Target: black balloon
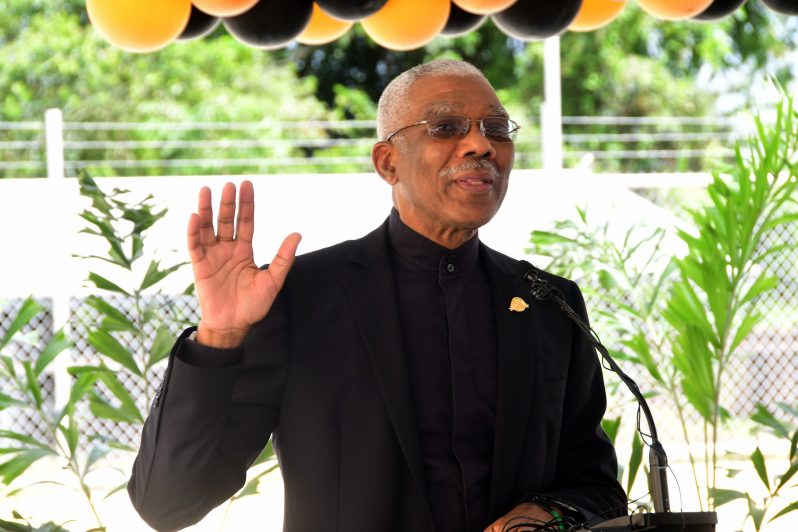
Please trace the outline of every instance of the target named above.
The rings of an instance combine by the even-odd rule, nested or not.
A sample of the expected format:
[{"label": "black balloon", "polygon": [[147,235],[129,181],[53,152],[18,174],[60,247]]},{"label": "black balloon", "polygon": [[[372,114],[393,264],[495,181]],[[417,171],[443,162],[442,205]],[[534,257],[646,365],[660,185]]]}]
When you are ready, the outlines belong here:
[{"label": "black balloon", "polygon": [[248,45],[265,49],[275,49],[286,45],[302,32],[310,21],[313,7],[313,0],[292,0],[288,2],[281,0],[261,0],[249,10],[237,16],[225,18],[223,23],[230,34],[240,41]]},{"label": "black balloon", "polygon": [[482,24],[487,16],[467,12],[452,2],[450,13],[445,27],[440,33],[448,36],[456,36],[461,35],[473,30]]},{"label": "black balloon", "polygon": [[381,9],[387,2],[387,0],[316,0],[317,4],[325,11],[332,16],[340,19],[353,21],[362,19],[375,13]]},{"label": "black balloon", "polygon": [[558,34],[565,30],[576,17],[582,4],[582,0],[519,0],[505,10],[491,16],[500,29],[509,36],[524,40],[541,40]]},{"label": "black balloon", "polygon": [[694,16],[693,19],[704,21],[715,21],[723,18],[731,14],[743,5],[746,0],[714,0],[706,10],[699,14]]},{"label": "black balloon", "polygon": [[798,0],[762,0],[762,3],[771,9],[785,15],[798,15]]},{"label": "black balloon", "polygon": [[220,19],[204,12],[192,5],[190,16],[186,27],[177,39],[184,40],[193,39],[205,36],[213,31],[220,24]]}]

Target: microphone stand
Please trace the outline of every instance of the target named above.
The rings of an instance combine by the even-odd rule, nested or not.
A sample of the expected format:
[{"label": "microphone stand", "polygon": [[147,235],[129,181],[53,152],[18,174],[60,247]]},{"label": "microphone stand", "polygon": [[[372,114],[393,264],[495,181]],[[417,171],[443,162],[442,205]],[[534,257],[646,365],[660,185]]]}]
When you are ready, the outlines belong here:
[{"label": "microphone stand", "polygon": [[[649,446],[649,479],[654,515],[668,514],[676,519],[658,519],[663,527],[647,520],[637,524],[645,526],[654,526],[655,530],[670,531],[714,531],[717,517],[715,512],[671,513],[667,479],[668,460],[664,448],[660,442],[651,411],[644,396],[635,381],[625,373],[610,355],[588,323],[568,305],[561,291],[553,285],[540,277],[540,271],[526,261],[519,261],[518,272],[523,280],[528,284],[531,295],[539,301],[551,300],[574,322],[600,355],[611,371],[617,374],[636,399],[649,427],[651,442]],[[611,532],[623,530],[633,530],[633,518],[641,514],[613,519],[592,527],[592,530]]]}]

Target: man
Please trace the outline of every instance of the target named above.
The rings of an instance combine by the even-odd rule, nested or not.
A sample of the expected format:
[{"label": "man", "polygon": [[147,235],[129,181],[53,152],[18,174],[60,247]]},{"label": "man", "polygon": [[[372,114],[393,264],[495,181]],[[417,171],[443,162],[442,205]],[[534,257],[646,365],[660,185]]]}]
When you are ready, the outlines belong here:
[{"label": "man", "polygon": [[[569,320],[552,305],[533,302],[515,273],[516,261],[487,248],[478,241],[477,230],[495,215],[504,197],[513,160],[516,127],[482,74],[466,62],[436,61],[412,69],[396,78],[380,97],[377,141],[371,153],[376,172],[391,186],[395,208],[384,225],[365,237],[295,258],[300,235],[288,235],[268,269],[256,268],[252,249],[254,194],[251,182],[241,184],[236,220],[236,188],[230,183],[223,190],[215,233],[209,190],[203,189],[188,228],[188,243],[201,310],[200,325],[183,333],[173,349],[165,380],[148,418],[129,488],[134,505],[147,522],[159,530],[174,530],[196,522],[243,486],[247,468],[272,436],[285,484],[285,531],[501,531],[518,524],[594,522],[625,513],[625,495],[617,482],[614,450],[599,425],[606,404],[596,355]],[[585,314],[581,296],[574,283],[548,275],[581,314]]]}]

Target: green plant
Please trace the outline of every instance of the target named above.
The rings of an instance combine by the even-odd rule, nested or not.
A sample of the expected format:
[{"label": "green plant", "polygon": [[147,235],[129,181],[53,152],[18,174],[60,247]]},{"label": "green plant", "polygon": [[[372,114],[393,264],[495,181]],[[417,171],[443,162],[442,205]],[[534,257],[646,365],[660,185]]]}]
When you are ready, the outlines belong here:
[{"label": "green plant", "polygon": [[0,532],[69,532],[66,528],[51,521],[38,526],[33,525],[19,513],[14,510],[13,517],[16,521],[0,520]]},{"label": "green plant", "polygon": [[707,204],[688,210],[693,227],[676,231],[685,251],[682,257],[663,261],[661,246],[666,236],[660,229],[646,234],[642,228],[629,229],[620,245],[613,242],[606,225],[597,231],[589,229],[584,211],[580,211],[581,224],[560,221],[555,227],[557,232],[532,232],[530,253],[549,257],[556,272],[585,278],[588,295],[601,302],[603,322],[620,338],[614,350],[614,355],[645,368],[658,392],[667,395],[678,414],[685,442],[692,441],[688,429],[688,409],[694,410],[702,420],[704,452],[702,480],[697,456],[689,453],[698,500],[706,498],[714,506],[712,495],[716,493],[718,457],[717,450],[720,425],[731,416],[721,403],[720,395],[729,362],[738,354],[741,344],[764,317],[757,307],[759,297],[776,287],[778,280],[768,269],[768,259],[796,246],[788,242],[767,246],[767,237],[780,226],[795,227],[798,220],[798,120],[791,98],[785,98],[778,106],[771,126],[756,118],[756,134],[745,148],[737,147],[735,165],[722,174],[716,172],[707,190]]},{"label": "green plant", "polygon": [[[95,272],[89,273],[88,279],[99,291],[110,294],[111,298],[92,296],[86,299],[89,314],[100,317],[92,320],[86,340],[100,355],[96,364],[70,368],[73,373],[93,375],[95,384],[87,395],[90,411],[97,417],[124,424],[141,426],[160,377],[160,368],[173,345],[177,330],[194,321],[193,316],[179,310],[172,296],[162,296],[157,285],[188,263],[181,262],[162,268],[159,260],[151,259],[145,269],[136,267],[137,262],[143,259],[146,235],[168,210],[156,208],[151,195],[137,202],[127,200],[128,190],[117,189],[105,193],[90,176],[83,174],[79,180],[81,194],[91,200],[91,206],[79,215],[90,224],[83,232],[100,238],[109,246],[106,256],[85,257],[114,265],[117,275],[110,279]],[[277,468],[270,442],[252,466],[250,481],[229,501],[227,509],[238,499],[258,493],[259,484],[265,475]],[[129,390],[133,387],[144,391],[137,399]],[[189,297],[193,292],[192,283],[183,293]],[[126,483],[115,488],[123,489]]]},{"label": "green plant", "polygon": [[[774,521],[792,512],[798,511],[798,496],[795,492],[798,484],[788,485],[798,472],[798,407],[792,407],[784,403],[777,403],[783,415],[790,416],[794,421],[791,425],[781,420],[760,403],[751,419],[757,423],[758,428],[769,432],[786,445],[788,459],[785,471],[771,476],[768,472],[767,460],[758,445],[753,453],[748,457],[762,484],[765,494],[761,499],[756,499],[751,493],[725,489],[716,489],[714,495],[715,501],[719,505],[739,499],[747,501],[748,513],[745,520],[750,518],[757,532],[762,528],[765,518],[769,517],[768,522]],[[792,491],[792,500],[778,510],[771,516],[771,509],[777,501],[789,500],[790,496],[784,496],[787,491]],[[727,475],[734,477],[739,470],[728,470]]]},{"label": "green plant", "polygon": [[[64,468],[71,473],[77,484],[77,490],[83,494],[98,524],[97,530],[105,530],[93,500],[91,487],[87,478],[96,468],[101,459],[108,453],[109,447],[101,440],[92,441],[89,451],[82,451],[79,445],[80,433],[80,414],[77,406],[92,385],[94,377],[83,372],[73,382],[68,402],[61,408],[54,407],[45,400],[42,388],[43,374],[58,356],[72,345],[62,330],[57,331],[41,351],[31,360],[19,361],[4,352],[12,341],[23,341],[19,333],[37,315],[45,310],[31,298],[27,298],[23,303],[0,342],[0,380],[8,384],[4,387],[9,393],[0,393],[0,410],[13,408],[26,411],[46,433],[46,439],[41,439],[29,434],[7,430],[0,431],[0,441],[9,441],[0,450],[0,455],[7,458],[0,465],[0,481],[7,488],[33,464],[42,458],[53,457],[64,463]],[[16,488],[5,493],[6,498],[12,496],[25,488]]]}]

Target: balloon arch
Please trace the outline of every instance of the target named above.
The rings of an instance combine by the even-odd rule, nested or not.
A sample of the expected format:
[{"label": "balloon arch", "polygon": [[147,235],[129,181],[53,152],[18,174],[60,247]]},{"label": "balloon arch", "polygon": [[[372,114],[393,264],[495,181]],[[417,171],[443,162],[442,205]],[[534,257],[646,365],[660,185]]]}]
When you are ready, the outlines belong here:
[{"label": "balloon arch", "polygon": [[[276,49],[295,42],[307,45],[319,45],[332,42],[343,35],[358,21],[373,41],[386,48],[403,51],[422,47],[438,35],[456,36],[477,29],[489,16],[506,35],[526,41],[539,40],[567,31],[592,31],[610,23],[626,6],[626,0],[314,0],[170,0],[87,0],[87,9],[90,20],[99,33],[112,44],[131,52],[152,52],[177,39],[196,39],[208,34],[221,23],[231,35],[245,44],[262,49]],[[747,0],[636,0],[638,6],[654,17],[667,20],[697,19],[706,21],[717,20],[731,14]],[[772,10],[788,15],[798,15],[798,0],[759,0]]]}]

